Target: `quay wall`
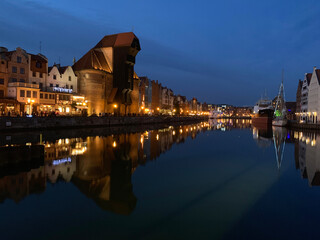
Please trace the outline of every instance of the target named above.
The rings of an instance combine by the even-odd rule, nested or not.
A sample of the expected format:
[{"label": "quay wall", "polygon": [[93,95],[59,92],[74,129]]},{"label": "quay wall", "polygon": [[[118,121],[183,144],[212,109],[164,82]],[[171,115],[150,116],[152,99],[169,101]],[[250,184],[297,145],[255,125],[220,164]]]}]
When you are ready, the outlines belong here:
[{"label": "quay wall", "polygon": [[176,123],[189,123],[203,121],[208,119],[208,117],[192,116],[171,117],[171,116],[126,116],[90,117],[64,117],[60,116],[58,117],[34,117],[30,118],[26,117],[0,117],[0,131],[24,130],[39,129],[52,129],[75,128],[98,127],[124,126],[137,125],[167,124]]},{"label": "quay wall", "polygon": [[320,130],[320,124],[305,123],[289,122],[288,123],[288,127],[292,129],[303,130]]}]

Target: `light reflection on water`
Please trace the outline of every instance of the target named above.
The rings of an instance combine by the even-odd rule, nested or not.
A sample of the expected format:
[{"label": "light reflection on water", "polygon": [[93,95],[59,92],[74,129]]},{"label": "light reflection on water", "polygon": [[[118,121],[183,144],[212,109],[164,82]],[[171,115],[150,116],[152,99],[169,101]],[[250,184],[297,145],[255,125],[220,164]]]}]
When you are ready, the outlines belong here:
[{"label": "light reflection on water", "polygon": [[[300,206],[307,203],[311,207],[314,215],[320,214],[314,207],[320,204],[309,199],[320,199],[320,189],[311,190],[297,175],[308,181],[309,186],[320,186],[320,151],[316,133],[299,132],[278,128],[261,128],[251,127],[251,120],[239,119],[230,120],[222,119],[190,125],[170,126],[158,129],[122,134],[74,134],[76,130],[68,137],[59,138],[59,134],[53,137],[47,133],[26,135],[24,142],[15,135],[4,134],[0,135],[0,210],[3,214],[0,220],[4,227],[12,228],[13,224],[26,228],[27,235],[17,232],[11,238],[42,239],[33,235],[37,231],[28,229],[28,224],[42,224],[39,219],[58,221],[59,229],[55,229],[48,238],[66,239],[71,237],[101,239],[109,235],[113,239],[190,239],[195,237],[225,239],[255,238],[258,234],[261,240],[271,238],[270,227],[285,220],[287,225],[272,239],[280,239],[289,236],[294,239],[302,236],[302,232],[289,232],[289,228],[297,224],[309,224],[307,228],[312,234],[313,228],[308,221],[302,222],[291,217],[292,212],[302,219],[306,216]],[[39,218],[31,218],[24,226],[25,211],[34,213]],[[71,228],[67,227],[66,223],[72,221],[81,227]],[[52,208],[50,217],[40,214]],[[3,216],[16,216],[8,220]],[[65,212],[71,211],[73,218]],[[42,225],[44,232],[49,229]]]}]

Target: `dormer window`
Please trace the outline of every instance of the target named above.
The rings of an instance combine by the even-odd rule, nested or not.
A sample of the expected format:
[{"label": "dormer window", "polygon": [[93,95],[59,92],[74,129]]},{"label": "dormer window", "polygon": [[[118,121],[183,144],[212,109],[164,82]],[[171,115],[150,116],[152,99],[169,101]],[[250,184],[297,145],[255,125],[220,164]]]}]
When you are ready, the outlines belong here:
[{"label": "dormer window", "polygon": [[17,56],[17,63],[21,63],[22,62],[22,58],[19,56]]},{"label": "dormer window", "polygon": [[56,75],[53,75],[53,79],[56,80]]}]

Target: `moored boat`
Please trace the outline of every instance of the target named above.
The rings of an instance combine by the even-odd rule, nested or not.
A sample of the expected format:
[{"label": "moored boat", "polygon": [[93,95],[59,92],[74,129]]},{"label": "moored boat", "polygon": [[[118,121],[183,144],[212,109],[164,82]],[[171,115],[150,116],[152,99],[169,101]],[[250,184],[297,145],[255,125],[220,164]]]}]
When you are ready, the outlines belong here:
[{"label": "moored boat", "polygon": [[273,112],[272,101],[267,99],[267,97],[263,98],[261,98],[254,107],[254,111],[253,112],[254,114],[252,118],[252,124],[255,126],[263,127],[267,127],[272,125]]},{"label": "moored boat", "polygon": [[274,113],[274,118],[272,122],[272,125],[275,126],[283,127],[287,125],[287,110],[285,104],[284,88],[283,81],[283,72],[282,74],[282,81],[280,86],[279,91],[277,98],[276,105]]}]

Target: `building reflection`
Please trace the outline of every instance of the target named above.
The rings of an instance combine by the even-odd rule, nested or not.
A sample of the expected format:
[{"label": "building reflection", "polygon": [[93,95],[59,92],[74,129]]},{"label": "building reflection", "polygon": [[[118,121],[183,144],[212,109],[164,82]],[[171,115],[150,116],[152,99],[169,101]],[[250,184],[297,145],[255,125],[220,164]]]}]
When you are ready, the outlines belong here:
[{"label": "building reflection", "polygon": [[310,186],[320,186],[320,146],[318,142],[317,144],[317,139],[319,135],[317,133],[303,132],[294,132],[294,137],[296,141],[295,146],[295,151],[296,167],[300,170],[302,178],[307,179]]},{"label": "building reflection", "polygon": [[12,146],[7,145],[0,148],[0,163],[1,167],[0,178],[0,201],[7,199],[12,199],[17,202],[29,195],[29,194],[45,192],[47,182],[54,184],[61,182],[73,184],[87,197],[91,199],[102,209],[120,214],[129,215],[135,208],[137,200],[134,194],[131,180],[133,174],[138,166],[146,164],[150,161],[154,161],[163,153],[171,149],[174,144],[183,143],[188,138],[195,139],[198,133],[212,129],[208,122],[198,124],[170,127],[150,131],[104,136],[93,136],[77,138],[67,138],[47,141],[41,137],[41,143]]}]

